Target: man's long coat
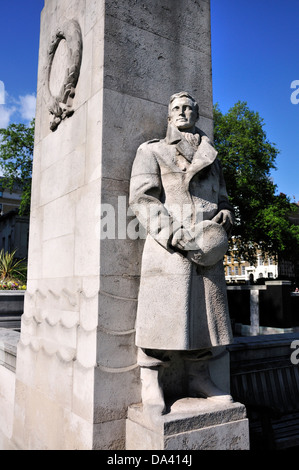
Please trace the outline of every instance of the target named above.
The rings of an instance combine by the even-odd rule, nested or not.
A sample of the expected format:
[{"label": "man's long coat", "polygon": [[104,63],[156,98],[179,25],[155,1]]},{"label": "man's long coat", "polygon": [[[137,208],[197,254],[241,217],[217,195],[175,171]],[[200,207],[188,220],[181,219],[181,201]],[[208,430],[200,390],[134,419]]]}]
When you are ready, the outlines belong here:
[{"label": "man's long coat", "polygon": [[147,232],[143,253],[136,323],[136,345],[143,348],[170,350],[194,350],[229,344],[232,338],[229,318],[223,260],[219,260],[214,266],[204,267],[193,264],[186,258],[185,253],[172,249],[171,240],[175,231],[180,228],[191,230],[195,223],[201,220],[210,220],[222,209],[233,210],[229,203],[220,163],[217,158],[217,153],[207,137],[198,130],[198,146],[194,148],[174,126],[169,125],[165,139],[146,142],[139,147],[132,169],[130,189],[130,206]]}]

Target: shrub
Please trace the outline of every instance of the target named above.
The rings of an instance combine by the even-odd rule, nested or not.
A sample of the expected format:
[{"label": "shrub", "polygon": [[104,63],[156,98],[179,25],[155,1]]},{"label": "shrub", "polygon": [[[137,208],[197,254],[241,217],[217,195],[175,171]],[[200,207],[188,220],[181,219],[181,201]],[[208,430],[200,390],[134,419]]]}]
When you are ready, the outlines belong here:
[{"label": "shrub", "polygon": [[15,257],[16,249],[12,253],[6,252],[1,248],[0,255],[0,289],[10,289],[14,290],[25,287],[27,271],[27,265],[24,259],[18,259]]}]

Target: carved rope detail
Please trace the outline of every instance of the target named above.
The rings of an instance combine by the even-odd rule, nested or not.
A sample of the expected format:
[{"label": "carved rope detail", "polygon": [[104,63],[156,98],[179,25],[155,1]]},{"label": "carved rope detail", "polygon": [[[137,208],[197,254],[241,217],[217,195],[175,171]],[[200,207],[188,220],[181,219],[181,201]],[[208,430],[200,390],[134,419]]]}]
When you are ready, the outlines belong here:
[{"label": "carved rope detail", "polygon": [[[83,47],[81,29],[79,23],[75,20],[69,20],[64,23],[56,32],[52,38],[48,51],[47,82],[46,88],[48,96],[48,109],[53,118],[50,125],[50,130],[55,131],[63,119],[64,119],[70,116],[74,113],[73,104],[73,100],[75,95],[75,91],[79,77],[82,59],[82,51]],[[63,84],[58,95],[57,96],[53,96],[50,89],[50,79],[53,61],[55,54],[60,43],[63,39],[66,41],[68,48],[68,66],[65,72]]]}]

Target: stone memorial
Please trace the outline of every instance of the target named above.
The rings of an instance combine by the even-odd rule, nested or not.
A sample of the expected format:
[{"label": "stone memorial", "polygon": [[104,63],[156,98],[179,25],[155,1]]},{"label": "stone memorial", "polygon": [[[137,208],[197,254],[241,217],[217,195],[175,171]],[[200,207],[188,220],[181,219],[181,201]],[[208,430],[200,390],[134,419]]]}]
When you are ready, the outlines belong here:
[{"label": "stone memorial", "polygon": [[[213,137],[210,23],[210,0],[45,0],[41,22],[29,245],[28,282],[14,368],[7,370],[0,364],[0,410],[9,405],[9,412],[0,415],[0,448],[5,449],[48,450],[135,449],[145,445],[149,450],[160,448],[247,448],[246,419],[242,405],[230,402],[228,359],[225,347],[230,338],[219,257],[225,249],[230,215],[220,169],[211,141]],[[196,211],[186,217],[196,215],[199,228],[195,245],[189,238],[189,225],[183,225],[175,233],[168,248],[157,242],[151,244],[140,236],[138,220],[132,211],[142,188],[138,158],[133,165],[137,149],[149,151],[148,165],[156,166],[151,153],[156,149],[163,160],[159,145],[165,145],[175,159],[171,164],[177,171],[175,182],[172,173],[164,174],[169,188],[184,180],[186,184],[181,196],[188,198],[187,179],[197,192],[202,190],[197,179],[198,169],[202,167],[203,191],[207,193],[207,212],[201,221]],[[171,124],[167,130],[168,98],[182,89],[197,97],[196,115],[194,101],[186,113],[197,120],[198,132],[181,139],[181,131],[174,121],[177,111],[171,108]],[[161,339],[150,329],[150,322],[144,322],[144,313],[149,299],[160,323],[163,301],[167,316],[160,325]],[[165,361],[169,348],[174,356],[164,372],[165,389],[160,389],[160,372],[142,364],[141,353],[149,360]],[[159,418],[152,420],[151,409],[145,419],[142,402],[149,404],[144,385],[145,375],[158,394],[153,403]],[[197,369],[202,367],[193,348],[213,357],[203,363],[210,390],[203,390],[203,381],[197,377]],[[151,270],[158,269],[156,257],[161,255],[164,272],[163,282],[158,286]],[[194,313],[197,301],[208,319],[202,331]],[[210,256],[217,261],[213,268],[200,265],[200,260]],[[205,234],[215,233],[218,241],[207,249]],[[148,355],[144,349],[165,349],[165,357]],[[175,379],[184,372],[185,359],[188,363],[189,381]],[[169,142],[142,144],[154,138],[164,139],[166,134]],[[144,195],[159,198],[157,187]],[[1,387],[2,377],[9,378],[9,386]],[[163,401],[174,392],[173,404]],[[157,167],[147,170],[154,179]],[[183,316],[189,309],[191,314],[187,323]],[[203,286],[208,287],[205,297],[201,295]],[[210,166],[215,174],[208,176],[207,171]],[[129,209],[130,180],[132,205]],[[186,282],[178,282],[183,273]],[[213,383],[208,378],[207,363]],[[197,292],[195,281],[202,286]],[[209,398],[198,398],[200,392]],[[214,308],[222,315],[213,315]]]}]

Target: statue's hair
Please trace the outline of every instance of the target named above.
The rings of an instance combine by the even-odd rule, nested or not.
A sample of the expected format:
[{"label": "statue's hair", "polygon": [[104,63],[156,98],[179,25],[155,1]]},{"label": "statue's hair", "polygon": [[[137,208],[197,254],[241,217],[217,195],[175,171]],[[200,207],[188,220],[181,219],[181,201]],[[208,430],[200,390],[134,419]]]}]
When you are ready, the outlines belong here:
[{"label": "statue's hair", "polygon": [[181,92],[176,93],[171,96],[169,102],[168,112],[170,115],[171,105],[172,103],[175,99],[185,97],[189,98],[193,103],[194,107],[195,110],[197,114],[197,118],[199,118],[199,106],[195,99],[193,98],[191,94],[185,91],[181,91]]}]

